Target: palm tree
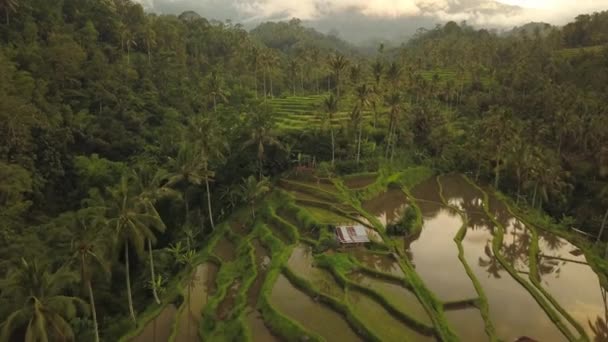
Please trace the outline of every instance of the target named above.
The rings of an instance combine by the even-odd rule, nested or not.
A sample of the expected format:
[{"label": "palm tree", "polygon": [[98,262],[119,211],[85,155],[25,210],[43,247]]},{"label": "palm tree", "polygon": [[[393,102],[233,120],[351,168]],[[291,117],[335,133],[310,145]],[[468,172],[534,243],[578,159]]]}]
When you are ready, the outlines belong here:
[{"label": "palm tree", "polygon": [[71,326],[68,322],[75,317],[78,311],[88,312],[87,303],[80,298],[62,295],[65,289],[77,282],[78,278],[77,274],[65,268],[61,268],[52,274],[47,267],[35,261],[29,262],[22,258],[18,264],[0,284],[4,295],[11,296],[17,302],[21,301],[23,306],[10,314],[1,325],[0,340],[5,341],[11,341],[15,331],[25,329],[25,341],[75,341],[74,334]]},{"label": "palm tree", "polygon": [[595,244],[598,244],[601,240],[601,238],[605,229],[606,225],[608,221],[608,185],[607,185],[603,187],[603,188],[600,192],[600,202],[607,205],[607,209],[602,221],[602,223]]},{"label": "palm tree", "polygon": [[249,176],[248,178],[244,178],[241,187],[241,195],[244,200],[250,205],[252,216],[255,220],[255,209],[256,201],[270,191],[270,183],[266,178],[262,178],[258,180],[253,176]]},{"label": "palm tree", "polygon": [[[155,216],[160,217],[155,208],[155,204],[159,200],[167,198],[178,198],[179,196],[177,192],[168,186],[169,173],[162,169],[157,169],[153,174],[151,168],[139,170],[135,175],[134,180],[137,191],[139,194],[138,198]],[[152,254],[152,241],[147,238],[147,244],[149,256],[150,264],[151,280],[153,295],[157,304],[160,304],[160,300],[157,292],[155,271],[153,255]]]},{"label": "palm tree", "polygon": [[5,13],[5,19],[6,25],[10,25],[10,12],[16,13],[18,6],[19,8],[19,1],[17,0],[0,0],[0,8],[2,8]]},{"label": "palm tree", "polygon": [[223,86],[224,82],[222,78],[218,74],[216,71],[212,71],[208,78],[207,83],[207,90],[213,101],[213,106],[214,112],[217,112],[217,101],[218,99],[225,103],[229,102],[227,97],[229,94],[225,90]]},{"label": "palm tree", "polygon": [[148,59],[148,63],[150,66],[151,62],[151,49],[157,45],[156,37],[156,33],[153,26],[154,24],[155,17],[151,16],[150,16],[146,24],[145,25],[144,37],[144,41],[146,48]]},{"label": "palm tree", "polygon": [[329,123],[331,137],[332,155],[332,160],[331,165],[334,166],[335,162],[335,139],[333,126],[333,122],[334,116],[338,110],[338,102],[336,98],[332,95],[324,99],[323,105],[326,112]]},{"label": "palm tree", "polygon": [[401,68],[396,62],[392,62],[387,70],[386,75],[387,78],[395,90],[398,86],[401,75]]},{"label": "palm tree", "polygon": [[342,55],[338,54],[335,54],[329,57],[329,65],[335,77],[336,81],[337,98],[340,99],[340,83],[341,75],[349,63],[347,59]]},{"label": "palm tree", "polygon": [[259,179],[262,180],[263,166],[263,162],[265,158],[265,146],[274,146],[282,148],[282,145],[275,135],[273,131],[265,124],[260,120],[253,120],[253,125],[250,137],[243,145],[243,148],[246,148],[250,146],[257,146],[257,155],[259,171]]},{"label": "palm tree", "polygon": [[372,65],[372,73],[374,77],[376,87],[380,87],[381,79],[384,71],[384,67],[383,63],[379,60],[378,60],[373,64]]},{"label": "palm tree", "polygon": [[391,155],[391,160],[394,154],[394,148],[396,144],[396,137],[397,123],[401,109],[401,101],[402,103],[401,95],[396,91],[392,93],[392,94],[385,98],[386,105],[390,107],[389,118],[389,125],[387,137],[387,145],[386,156],[387,158],[390,150],[392,150]]},{"label": "palm tree", "polygon": [[152,243],[157,241],[152,229],[163,232],[166,228],[153,205],[149,201],[143,200],[140,196],[141,194],[134,191],[133,183],[136,175],[127,173],[122,176],[118,185],[108,189],[110,199],[107,208],[108,225],[115,228],[117,240],[117,246],[124,245],[125,268],[128,303],[131,317],[134,322],[136,321],[132,298],[130,278],[129,251],[129,245],[133,246],[138,256],[144,256],[144,243],[148,240],[149,253],[151,266],[153,270],[153,262],[151,250]]},{"label": "palm tree", "polygon": [[355,64],[350,67],[350,80],[353,85],[355,85],[359,84],[360,81],[362,76],[362,69],[360,65],[359,64]]},{"label": "palm tree", "polygon": [[72,233],[77,237],[71,247],[74,252],[71,260],[79,265],[81,283],[87,293],[91,310],[93,322],[95,341],[99,342],[99,333],[96,308],[92,283],[92,273],[94,269],[101,270],[105,276],[109,276],[110,272],[108,253],[111,249],[109,235],[101,221],[95,219],[95,208],[87,208],[73,216],[68,216],[69,224],[73,226]]},{"label": "palm tree", "polygon": [[228,149],[228,144],[222,134],[221,128],[216,119],[200,116],[190,121],[191,138],[193,137],[200,152],[200,158],[202,161],[202,170],[201,174],[205,183],[206,191],[207,203],[209,218],[212,230],[215,229],[213,218],[212,206],[211,202],[210,181],[215,176],[215,172],[211,169],[210,164],[215,161],[222,162],[226,159],[224,154]]},{"label": "palm tree", "polygon": [[361,144],[363,123],[363,112],[366,107],[370,105],[371,90],[365,83],[356,88],[356,103],[351,116],[356,131],[358,127],[357,149],[356,162],[359,163],[360,159]]},{"label": "palm tree", "polygon": [[293,96],[296,96],[296,79],[298,67],[299,67],[298,62],[296,59],[293,58],[288,61],[288,77],[291,79],[292,83],[292,88]]},{"label": "palm tree", "polygon": [[[205,177],[210,177],[210,175],[204,171],[206,167],[205,162],[201,157],[198,147],[185,141],[180,144],[177,157],[173,162],[173,170],[168,179],[167,186],[174,187],[182,184],[191,185],[189,184],[201,185]],[[188,188],[184,189],[184,200],[186,221],[188,221],[189,211]]]},{"label": "palm tree", "polygon": [[258,78],[257,74],[259,66],[260,66],[260,62],[262,58],[260,50],[256,47],[254,46],[251,50],[249,58],[250,63],[253,68],[254,78],[255,94],[256,100],[258,97]]}]

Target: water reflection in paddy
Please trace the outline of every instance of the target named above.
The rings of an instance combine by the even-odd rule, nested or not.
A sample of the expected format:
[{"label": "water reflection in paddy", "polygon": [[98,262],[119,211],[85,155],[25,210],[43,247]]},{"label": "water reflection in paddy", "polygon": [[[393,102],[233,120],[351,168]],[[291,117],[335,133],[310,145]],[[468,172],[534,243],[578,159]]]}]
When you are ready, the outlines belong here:
[{"label": "water reflection in paddy", "polygon": [[[566,240],[544,231],[539,231],[539,251],[538,268],[541,278],[541,284],[558,302],[588,333],[592,339],[595,335],[588,322],[594,323],[599,319],[605,320],[606,315],[605,303],[598,277],[590,266],[586,265],[586,258],[580,249]],[[497,218],[505,228],[505,241],[503,245],[503,252],[506,258],[519,270],[529,271],[528,265],[529,259],[529,250],[532,238],[529,230],[524,223],[511,215],[504,203],[497,199],[494,195],[489,195],[490,207]]]},{"label": "water reflection in paddy", "polygon": [[354,272],[348,275],[349,279],[358,284],[374,290],[382,295],[394,306],[401,311],[415,318],[419,321],[431,325],[432,323],[428,314],[417,298],[414,293],[404,287],[400,284],[390,281],[373,277],[360,272]]},{"label": "water reflection in paddy", "polygon": [[371,199],[364,202],[362,206],[365,211],[377,217],[384,226],[397,220],[402,216],[407,206],[407,198],[401,189],[396,188],[392,188],[387,191],[380,194]]},{"label": "water reflection in paddy", "polygon": [[164,342],[169,340],[177,311],[175,305],[169,304],[162,310],[160,314],[147,324],[141,334],[131,340],[131,342]]},{"label": "water reflection in paddy", "polygon": [[390,255],[372,252],[364,248],[357,248],[355,249],[349,250],[349,253],[355,257],[361,264],[375,270],[386,273],[392,274],[396,276],[403,277],[404,275],[399,265]]},{"label": "water reflection in paddy", "polygon": [[279,311],[300,324],[307,329],[323,337],[329,341],[360,341],[362,340],[351,328],[345,319],[338,313],[326,306],[320,303],[315,301],[304,293],[293,286],[285,276],[280,275],[275,283],[270,296],[270,304]]},{"label": "water reflection in paddy", "polygon": [[211,294],[215,291],[215,279],[218,269],[217,265],[208,262],[198,266],[192,276],[189,280],[187,293],[189,293],[189,298],[182,304],[182,308],[179,316],[176,340],[182,342],[199,341],[198,333],[199,323],[202,317],[202,310]]},{"label": "water reflection in paddy", "polygon": [[426,336],[407,326],[388,312],[384,307],[366,295],[358,291],[350,290],[347,293],[347,300],[351,305],[356,316],[365,323],[367,327],[377,335],[383,341],[435,341],[434,337],[430,336]]},{"label": "water reflection in paddy", "polygon": [[449,201],[466,210],[469,219],[467,233],[462,243],[466,260],[480,282],[488,299],[491,319],[495,326],[498,337],[507,340],[514,340],[522,336],[528,336],[541,341],[562,341],[566,339],[530,294],[502,268],[492,252],[491,244],[493,237],[492,233],[494,228],[483,211],[480,193],[469,184],[461,176],[446,176],[441,178],[445,198]]},{"label": "water reflection in paddy", "polygon": [[[427,287],[437,295],[442,301],[452,301],[478,297],[475,289],[462,264],[458,258],[458,248],[453,239],[464,223],[458,213],[435,202],[428,202],[420,201],[417,203],[423,214],[423,228],[418,238],[409,244],[409,254],[418,274],[422,277]],[[440,197],[426,191],[425,196],[429,198]],[[439,188],[428,185],[428,191],[438,191]]]},{"label": "water reflection in paddy", "polygon": [[444,312],[451,326],[461,341],[484,341],[488,340],[488,336],[486,335],[484,322],[479,309],[472,307],[474,308],[467,308],[455,310],[448,310]]},{"label": "water reflection in paddy", "polygon": [[324,294],[340,299],[343,299],[344,295],[344,290],[336,281],[331,273],[325,269],[314,266],[314,257],[312,253],[312,247],[304,244],[299,244],[294,249],[287,263],[288,267],[297,275],[307,280]]}]

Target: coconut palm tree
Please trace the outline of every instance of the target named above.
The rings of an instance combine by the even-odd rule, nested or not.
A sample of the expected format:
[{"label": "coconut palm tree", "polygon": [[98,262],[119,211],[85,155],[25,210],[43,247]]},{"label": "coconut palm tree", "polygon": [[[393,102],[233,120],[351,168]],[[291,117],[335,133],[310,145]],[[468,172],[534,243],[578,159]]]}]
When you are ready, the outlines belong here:
[{"label": "coconut palm tree", "polygon": [[257,155],[259,171],[259,179],[262,180],[263,170],[263,162],[265,158],[265,146],[275,146],[279,148],[283,147],[270,127],[261,120],[255,119],[253,121],[253,125],[250,136],[248,140],[244,142],[243,147],[244,148],[251,146],[256,146],[257,150]]},{"label": "coconut palm tree", "polygon": [[205,162],[201,157],[201,155],[197,146],[191,143],[185,141],[180,144],[177,156],[172,162],[173,166],[172,171],[168,178],[167,185],[171,187],[186,186],[183,197],[184,199],[186,221],[188,221],[189,215],[188,185],[201,185],[205,177],[211,177],[211,174],[205,172],[206,167]]},{"label": "coconut palm tree", "polygon": [[96,208],[87,208],[82,210],[74,215],[68,215],[66,223],[72,227],[71,231],[75,238],[72,246],[73,254],[71,260],[73,263],[77,264],[80,271],[80,280],[83,287],[89,298],[89,305],[92,315],[95,341],[99,342],[99,334],[97,314],[92,283],[92,277],[93,271],[101,270],[104,276],[109,277],[110,273],[109,254],[111,250],[111,236],[102,221],[96,219]]},{"label": "coconut palm tree", "polygon": [[206,192],[206,196],[209,218],[212,230],[215,229],[213,218],[212,206],[211,199],[210,182],[216,174],[211,167],[212,162],[219,162],[221,163],[225,161],[225,154],[228,150],[228,144],[216,119],[202,116],[198,116],[190,121],[189,127],[191,132],[190,136],[194,139],[200,154],[200,158],[202,161],[202,170],[201,174],[205,184]]},{"label": "coconut palm tree", "polygon": [[208,92],[208,95],[212,97],[213,102],[213,106],[214,112],[217,112],[217,103],[218,99],[226,104],[228,101],[228,92],[224,88],[224,82],[222,78],[218,74],[216,71],[212,71],[207,80],[207,84],[206,88]]},{"label": "coconut palm tree", "polygon": [[74,334],[71,326],[68,322],[75,317],[79,310],[88,314],[88,305],[80,298],[63,295],[64,291],[78,281],[78,275],[64,267],[51,274],[48,267],[35,261],[26,261],[23,257],[16,266],[0,284],[4,295],[9,296],[16,302],[21,302],[22,306],[10,314],[1,325],[0,341],[12,341],[16,331],[25,330],[25,341],[75,341]]},{"label": "coconut palm tree", "polygon": [[386,105],[390,107],[389,116],[389,124],[387,137],[387,141],[386,158],[389,154],[389,150],[391,150],[391,160],[394,154],[394,148],[396,144],[396,136],[397,124],[401,110],[402,100],[401,95],[395,91],[390,95],[385,98]]},{"label": "coconut palm tree", "polygon": [[251,66],[253,69],[254,80],[255,94],[256,100],[258,97],[258,77],[257,75],[260,64],[261,63],[262,55],[259,48],[253,46],[251,49],[249,56],[249,62]]},{"label": "coconut palm tree", "polygon": [[293,96],[296,96],[296,81],[297,71],[299,67],[298,61],[294,58],[291,58],[288,62],[288,76],[291,80],[292,84],[292,92]]},{"label": "coconut palm tree", "polygon": [[257,200],[264,196],[264,195],[270,191],[270,182],[266,178],[262,178],[258,180],[253,176],[249,176],[248,178],[244,178],[241,187],[241,195],[244,200],[249,204],[251,210],[252,218],[256,219],[255,218],[255,207]]},{"label": "coconut palm tree", "polygon": [[349,63],[347,59],[342,55],[338,54],[335,54],[329,57],[329,65],[333,73],[336,80],[336,87],[338,101],[340,98],[340,84],[341,76],[344,71]]},{"label": "coconut palm tree", "polygon": [[604,204],[607,208],[603,218],[599,233],[598,234],[595,244],[597,244],[600,242],[607,223],[608,221],[608,185],[605,185],[600,192],[599,199],[600,197],[600,203]]},{"label": "coconut palm tree", "polygon": [[[134,248],[136,253],[139,257],[143,257],[145,248],[144,247],[146,240],[148,240],[148,247],[151,249],[151,245],[156,242],[156,237],[153,231],[164,232],[166,228],[153,205],[148,201],[142,200],[141,195],[133,185],[136,181],[136,175],[133,173],[125,173],[117,186],[108,189],[110,198],[106,206],[107,214],[107,225],[115,229],[117,247],[124,247],[125,269],[127,292],[129,309],[132,320],[136,321],[132,298],[130,277],[129,250],[130,245]],[[151,265],[153,265],[152,254],[150,250],[149,256]]]},{"label": "coconut palm tree", "polygon": [[380,88],[382,76],[384,72],[384,64],[379,60],[376,61],[376,62],[372,64],[372,73],[375,81],[375,85],[379,88]]},{"label": "coconut palm tree", "polygon": [[151,63],[152,48],[157,45],[156,36],[157,38],[156,32],[154,29],[154,23],[155,17],[150,16],[146,22],[143,34],[144,34],[144,41],[146,48],[149,66]]},{"label": "coconut palm tree", "polygon": [[19,7],[19,1],[17,0],[0,0],[0,8],[2,8],[5,14],[5,19],[6,25],[10,25],[10,14],[11,12],[15,13],[16,12],[18,7]]},{"label": "coconut palm tree", "polygon": [[350,72],[349,77],[350,75],[350,80],[353,86],[356,86],[360,82],[362,75],[362,69],[360,65],[356,64],[351,66],[349,70]]},{"label": "coconut palm tree", "polygon": [[[167,198],[180,198],[179,194],[168,185],[169,173],[161,168],[153,172],[150,168],[142,168],[135,174],[134,181],[134,185],[139,195],[139,199],[155,216],[160,217],[155,208],[155,205],[157,201]],[[153,295],[157,304],[160,304],[160,300],[157,292],[155,271],[153,255],[152,254],[152,240],[147,239],[147,244],[150,263],[151,280]]]},{"label": "coconut palm tree", "polygon": [[332,95],[324,99],[323,106],[327,114],[327,118],[329,122],[330,132],[331,138],[332,154],[332,158],[331,165],[334,166],[335,162],[335,139],[333,125],[334,116],[338,110],[338,102],[336,98]]},{"label": "coconut palm tree", "polygon": [[360,160],[361,144],[363,124],[363,112],[366,107],[370,105],[370,99],[372,94],[370,89],[365,83],[356,88],[356,102],[355,106],[351,115],[351,119],[356,130],[356,132],[358,128],[357,148],[356,161],[358,164]]},{"label": "coconut palm tree", "polygon": [[392,62],[386,72],[386,76],[388,81],[390,82],[394,89],[392,90],[397,90],[399,83],[401,75],[401,68],[397,62]]}]

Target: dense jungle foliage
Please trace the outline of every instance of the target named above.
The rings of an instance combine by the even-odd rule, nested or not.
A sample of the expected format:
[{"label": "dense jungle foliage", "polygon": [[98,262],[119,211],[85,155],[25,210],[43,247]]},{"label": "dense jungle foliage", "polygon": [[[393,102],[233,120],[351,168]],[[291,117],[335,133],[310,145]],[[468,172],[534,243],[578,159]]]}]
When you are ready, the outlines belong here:
[{"label": "dense jungle foliage", "polygon": [[313,164],[326,172],[342,174],[377,170],[380,164],[426,165],[440,172],[464,172],[513,196],[517,201],[546,211],[557,220],[605,241],[608,237],[602,233],[608,214],[608,12],[578,16],[574,22],[561,28],[503,36],[454,22],[422,31],[398,49],[379,49],[375,57],[366,56],[348,43],[304,27],[297,19],[282,23],[265,23],[248,33],[241,25],[205,19],[190,11],[179,16],[150,14],[129,0],[0,0],[0,225],[0,341],[46,336],[51,340],[95,340],[97,324],[103,340],[114,341],[132,326],[138,312],[157,300],[173,276],[186,266],[189,260],[178,255],[184,245],[192,251],[205,245],[208,234],[238,205],[254,205],[274,177],[291,168]]}]

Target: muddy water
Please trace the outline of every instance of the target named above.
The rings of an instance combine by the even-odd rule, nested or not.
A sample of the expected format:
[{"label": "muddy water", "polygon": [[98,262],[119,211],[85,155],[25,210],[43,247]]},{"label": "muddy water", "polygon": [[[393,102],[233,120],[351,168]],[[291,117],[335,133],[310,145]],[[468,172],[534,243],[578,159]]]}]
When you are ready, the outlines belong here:
[{"label": "muddy water", "polygon": [[199,323],[202,318],[202,310],[207,302],[208,298],[212,295],[215,290],[215,280],[218,269],[217,265],[210,262],[199,265],[196,269],[189,282],[187,292],[190,295],[182,305],[181,312],[178,319],[178,325],[176,341],[180,342],[199,341],[198,332]]},{"label": "muddy water", "polygon": [[214,253],[225,262],[231,262],[235,259],[236,255],[236,246],[225,237],[218,240],[214,249]]},{"label": "muddy water", "polygon": [[356,335],[345,319],[338,313],[326,306],[314,300],[293,286],[284,275],[280,275],[277,280],[273,288],[270,298],[271,305],[283,314],[297,322],[307,329],[323,337],[329,341],[359,341],[363,340],[357,335]]},{"label": "muddy water", "polygon": [[423,228],[419,237],[409,245],[409,254],[418,274],[421,276],[428,288],[436,294],[441,301],[453,301],[478,297],[475,289],[462,264],[458,258],[458,249],[454,239],[463,224],[461,216],[453,210],[441,205],[433,200],[440,198],[438,192],[437,181],[423,184],[424,189],[414,188],[413,193],[433,201],[417,201],[423,216]]},{"label": "muddy water", "polygon": [[466,309],[452,310],[445,311],[445,314],[455,332],[461,341],[485,341],[489,339],[485,331],[485,327],[483,319],[480,312],[477,308],[464,308]]},{"label": "muddy water", "polygon": [[258,239],[251,241],[255,251],[255,261],[258,274],[254,282],[249,289],[247,300],[248,306],[246,314],[247,323],[252,334],[253,341],[278,341],[278,340],[267,327],[264,322],[261,313],[256,308],[258,299],[270,262],[269,253],[262,245]]},{"label": "muddy water", "polygon": [[344,179],[344,185],[352,189],[360,189],[368,186],[372,184],[376,181],[377,177],[376,175],[362,175],[364,176],[352,177]]},{"label": "muddy water", "polygon": [[401,189],[394,188],[396,189],[391,189],[378,195],[370,200],[365,201],[362,205],[364,210],[377,217],[384,226],[397,220],[402,216],[407,206],[407,198]]},{"label": "muddy water", "polygon": [[[468,230],[462,243],[466,260],[481,284],[488,299],[490,311],[490,316],[495,326],[498,337],[507,340],[514,340],[521,336],[528,336],[541,341],[564,341],[565,338],[530,294],[502,268],[492,252],[491,245],[493,237],[492,232],[494,228],[489,221],[488,217],[482,211],[480,193],[459,176],[447,176],[441,178],[444,191],[444,195],[449,202],[457,205],[466,210],[469,220]],[[470,329],[480,329],[474,326]]]},{"label": "muddy water", "polygon": [[234,307],[234,303],[241,286],[241,282],[239,279],[235,279],[228,289],[222,301],[217,308],[217,315],[220,320],[227,319],[231,312]]},{"label": "muddy water", "polygon": [[177,312],[175,305],[169,303],[161,312],[158,316],[147,324],[141,334],[131,340],[131,342],[163,342],[168,341],[172,331],[172,329]]},{"label": "muddy water", "polygon": [[349,253],[355,257],[360,263],[370,268],[381,272],[388,273],[401,277],[404,277],[403,271],[401,269],[399,265],[391,256],[383,254],[374,253],[364,248],[357,248],[355,249],[349,250]]},{"label": "muddy water", "polygon": [[366,295],[358,291],[349,290],[347,293],[347,299],[354,311],[354,314],[373,332],[383,341],[434,341],[435,339],[431,336],[426,336],[405,325],[405,324],[393,316],[383,307],[375,301]]},{"label": "muddy water", "polygon": [[314,258],[312,252],[312,247],[304,244],[299,244],[294,249],[287,263],[288,267],[297,275],[309,281],[324,294],[340,299],[344,299],[344,290],[336,281],[330,272],[324,269],[313,266]]},{"label": "muddy water", "polygon": [[435,177],[431,177],[426,180],[413,188],[411,192],[414,198],[425,201],[429,201],[439,203],[441,203],[441,199],[439,195],[439,188]]},{"label": "muddy water", "polygon": [[[586,258],[578,248],[566,240],[544,231],[539,231],[539,247],[540,251],[539,264],[542,285],[559,303],[587,332],[593,340],[595,333],[591,328],[588,323],[594,324],[598,319],[606,320],[605,300],[602,296],[602,291],[598,277],[586,262]],[[528,270],[528,255],[531,242],[531,234],[524,224],[510,214],[505,205],[494,196],[490,196],[490,207],[502,224],[506,227],[504,254],[509,260],[514,260],[514,265],[519,269]]]},{"label": "muddy water", "polygon": [[430,317],[415,295],[415,294],[410,291],[401,285],[391,281],[377,278],[358,272],[349,274],[348,278],[356,283],[374,290],[382,295],[389,300],[391,304],[401,311],[417,319],[418,321],[432,325]]},{"label": "muddy water", "polygon": [[529,254],[532,241],[532,235],[530,231],[523,222],[512,216],[503,202],[488,192],[489,194],[489,209],[496,219],[504,228],[504,233],[503,244],[501,251],[507,261],[519,272],[526,278],[529,271]]},{"label": "muddy water", "polygon": [[272,333],[265,324],[260,312],[252,308],[248,308],[246,315],[246,320],[252,335],[252,340],[255,342],[272,342],[279,341],[281,340],[272,334]]}]

